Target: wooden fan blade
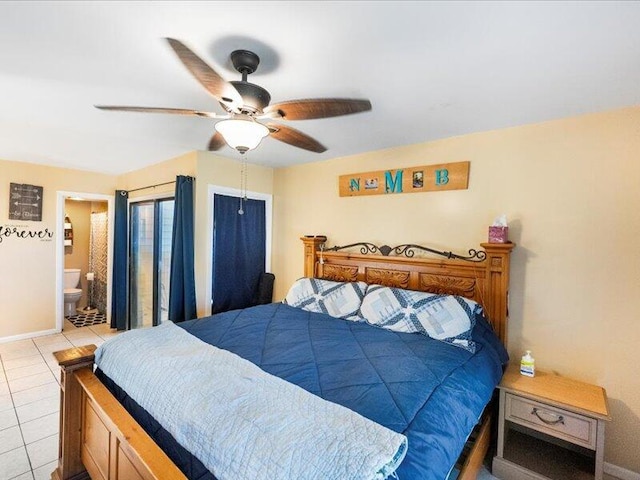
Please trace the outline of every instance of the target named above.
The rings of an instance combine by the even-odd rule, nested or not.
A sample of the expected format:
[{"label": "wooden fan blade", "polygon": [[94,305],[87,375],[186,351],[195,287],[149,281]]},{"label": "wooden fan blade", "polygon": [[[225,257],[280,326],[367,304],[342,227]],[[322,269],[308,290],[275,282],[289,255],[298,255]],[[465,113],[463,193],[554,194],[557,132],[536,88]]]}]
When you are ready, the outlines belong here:
[{"label": "wooden fan blade", "polygon": [[264,113],[268,116],[280,116],[286,120],[294,120],[315,119],[339,116],[371,110],[371,104],[369,100],[359,99],[349,99],[327,98],[325,99],[304,99],[281,102],[269,106],[264,109]]},{"label": "wooden fan blade", "polygon": [[208,145],[208,150],[211,151],[215,151],[220,149],[226,145],[226,143],[223,137],[220,133],[216,131],[214,135],[211,138]]},{"label": "wooden fan blade", "polygon": [[207,112],[189,109],[173,108],[147,107],[123,106],[113,106],[95,105],[95,107],[102,110],[115,111],[137,112],[146,113],[156,113],[173,114],[189,116],[195,116],[213,118],[228,118],[228,115],[221,115],[211,112]]},{"label": "wooden fan blade", "polygon": [[321,153],[327,150],[325,147],[316,140],[309,136],[297,130],[287,126],[271,123],[265,125],[270,129],[270,136],[275,139],[293,146],[314,152]]},{"label": "wooden fan blade", "polygon": [[191,50],[181,42],[175,39],[166,38],[170,45],[181,61],[190,72],[204,87],[215,98],[220,102],[227,106],[230,110],[238,112],[244,103],[242,97],[233,85],[225,80],[206,63]]}]

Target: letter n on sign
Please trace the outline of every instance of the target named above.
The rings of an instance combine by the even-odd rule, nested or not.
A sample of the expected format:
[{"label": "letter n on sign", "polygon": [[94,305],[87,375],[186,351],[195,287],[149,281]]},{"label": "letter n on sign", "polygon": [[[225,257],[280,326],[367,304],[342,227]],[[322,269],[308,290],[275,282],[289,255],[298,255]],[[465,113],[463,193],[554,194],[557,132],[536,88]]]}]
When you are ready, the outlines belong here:
[{"label": "letter n on sign", "polygon": [[410,167],[352,174],[339,176],[339,196],[383,195],[446,190],[468,189],[470,162],[464,161],[452,163]]}]

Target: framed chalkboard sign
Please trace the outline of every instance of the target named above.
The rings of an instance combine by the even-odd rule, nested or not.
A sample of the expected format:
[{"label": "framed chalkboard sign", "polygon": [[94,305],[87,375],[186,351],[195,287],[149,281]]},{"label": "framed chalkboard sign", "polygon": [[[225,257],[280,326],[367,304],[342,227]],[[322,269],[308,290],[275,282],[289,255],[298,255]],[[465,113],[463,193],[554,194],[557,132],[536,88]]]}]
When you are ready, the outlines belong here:
[{"label": "framed chalkboard sign", "polygon": [[43,187],[25,184],[10,183],[9,214],[9,220],[42,221],[42,209]]}]

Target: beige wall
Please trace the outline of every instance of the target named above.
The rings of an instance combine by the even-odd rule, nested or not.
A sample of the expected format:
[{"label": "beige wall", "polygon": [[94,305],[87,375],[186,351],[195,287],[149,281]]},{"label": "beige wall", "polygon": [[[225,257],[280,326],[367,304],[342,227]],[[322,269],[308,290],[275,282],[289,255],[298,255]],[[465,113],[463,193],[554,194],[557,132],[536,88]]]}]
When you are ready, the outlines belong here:
[{"label": "beige wall", "polygon": [[71,200],[67,199],[65,202],[65,213],[70,219],[73,229],[73,242],[72,246],[64,246],[64,268],[81,268],[80,286],[78,288],[82,288],[82,296],[77,305],[77,308],[84,308],[87,304],[89,289],[88,282],[86,279],[86,275],[90,270],[91,213],[106,212],[109,204],[105,201],[85,201]]},{"label": "beige wall", "polygon": [[76,307],[81,309],[86,305],[87,299],[87,283],[85,275],[89,270],[90,219],[91,209],[91,202],[83,201],[65,200],[65,213],[68,217],[71,223],[73,230],[73,241],[71,246],[64,246],[64,268],[79,268],[81,271],[79,288],[82,288],[82,296]]},{"label": "beige wall", "polygon": [[[421,243],[465,253],[487,239],[487,227],[499,213],[506,213],[510,222],[510,239],[518,244],[513,254],[510,299],[509,352],[517,360],[526,348],[533,351],[538,367],[603,385],[608,392],[613,420],[607,430],[606,461],[640,473],[640,458],[637,451],[640,434],[640,377],[635,360],[640,342],[639,301],[640,191],[640,107],[630,109],[465,136],[276,170],[274,182],[274,270],[278,279],[276,298],[283,298],[287,287],[303,273],[301,236],[305,234],[326,234],[331,245],[367,240],[379,244]],[[338,175],[460,160],[471,161],[469,190],[343,198],[337,196]]]},{"label": "beige wall", "polygon": [[[25,228],[31,231],[47,229],[55,234],[53,238],[46,240],[9,237],[0,242],[0,303],[2,307],[0,315],[0,340],[55,329],[56,325],[56,235],[61,234],[63,224],[57,225],[56,212],[57,192],[62,191],[83,193],[112,194],[116,184],[116,177],[82,171],[50,167],[26,163],[0,160],[0,226]],[[41,222],[8,220],[9,183],[31,184],[43,187],[43,213]]]},{"label": "beige wall", "polygon": [[[132,199],[145,196],[166,194],[172,197],[175,191],[175,184],[170,182],[175,181],[176,175],[195,176],[196,172],[197,152],[191,152],[179,157],[162,162],[119,176],[117,180],[119,190],[131,190],[154,185],[160,185],[160,186],[153,188],[147,188],[130,193],[129,198]],[[167,185],[161,185],[165,183],[169,183]]]}]

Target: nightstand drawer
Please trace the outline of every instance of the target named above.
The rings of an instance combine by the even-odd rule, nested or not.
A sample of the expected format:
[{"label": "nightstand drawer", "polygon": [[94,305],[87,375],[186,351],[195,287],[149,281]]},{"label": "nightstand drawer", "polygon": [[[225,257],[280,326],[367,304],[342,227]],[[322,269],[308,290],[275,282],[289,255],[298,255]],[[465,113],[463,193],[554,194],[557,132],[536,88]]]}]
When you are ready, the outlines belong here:
[{"label": "nightstand drawer", "polygon": [[597,420],[559,408],[554,407],[509,393],[506,393],[505,420],[510,421],[567,441],[595,450],[596,444]]}]

